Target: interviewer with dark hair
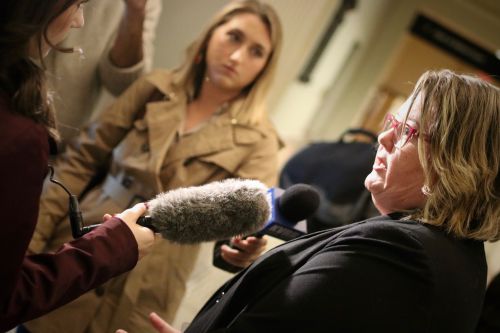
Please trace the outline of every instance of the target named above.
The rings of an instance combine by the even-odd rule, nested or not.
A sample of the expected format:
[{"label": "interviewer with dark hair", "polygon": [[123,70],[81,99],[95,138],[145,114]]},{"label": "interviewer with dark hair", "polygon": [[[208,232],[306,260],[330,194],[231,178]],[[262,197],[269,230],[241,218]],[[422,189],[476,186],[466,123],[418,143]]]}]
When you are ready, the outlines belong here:
[{"label": "interviewer with dark hair", "polygon": [[113,277],[133,268],[138,260],[153,244],[154,236],[150,230],[136,225],[135,221],[146,209],[142,203],[114,217],[106,216],[103,226],[76,241],[66,244],[56,252],[30,256],[25,256],[37,219],[40,195],[44,178],[48,170],[49,141],[57,136],[51,103],[45,84],[45,75],[43,67],[43,57],[58,43],[63,40],[71,28],[80,28],[84,23],[82,8],[85,0],[2,0],[0,4],[0,77],[0,209],[2,213],[2,230],[0,234],[0,252],[2,267],[0,274],[2,285],[0,289],[0,331],[4,331],[23,321],[35,318],[60,306]]},{"label": "interviewer with dark hair", "polygon": [[[384,129],[378,136],[379,146],[371,173],[366,178],[365,183],[381,216],[339,228],[313,233],[284,244],[268,252],[247,269],[217,291],[201,310],[185,332],[418,332],[474,332],[483,304],[486,281],[486,266],[483,241],[500,238],[500,130],[500,89],[480,79],[443,70],[427,72],[421,76],[412,94],[396,115],[389,115]],[[150,319],[160,333],[178,332],[153,314]]]}]

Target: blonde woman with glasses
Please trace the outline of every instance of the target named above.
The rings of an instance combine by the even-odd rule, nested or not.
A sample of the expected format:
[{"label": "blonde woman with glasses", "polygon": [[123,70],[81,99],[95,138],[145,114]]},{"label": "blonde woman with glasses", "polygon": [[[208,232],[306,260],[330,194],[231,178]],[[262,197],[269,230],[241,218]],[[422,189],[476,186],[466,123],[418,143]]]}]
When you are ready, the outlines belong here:
[{"label": "blonde woman with glasses", "polygon": [[[491,84],[474,77],[444,70],[427,72],[421,76],[412,94],[396,115],[388,117],[385,128],[378,136],[379,145],[371,173],[366,178],[365,183],[381,216],[342,227],[306,235],[270,250],[246,270],[218,290],[205,305],[185,332],[189,333],[218,332],[345,332],[465,333],[474,332],[481,312],[486,284],[486,265],[483,244],[484,240],[497,240],[500,236],[500,130],[500,90]],[[152,313],[151,320],[159,333],[179,332]]]}]

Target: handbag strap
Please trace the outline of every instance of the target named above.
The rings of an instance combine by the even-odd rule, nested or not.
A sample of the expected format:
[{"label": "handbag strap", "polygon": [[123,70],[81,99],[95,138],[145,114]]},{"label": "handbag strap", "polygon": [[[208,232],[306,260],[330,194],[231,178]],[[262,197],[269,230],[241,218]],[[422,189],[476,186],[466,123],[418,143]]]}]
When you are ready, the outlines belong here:
[{"label": "handbag strap", "polygon": [[347,135],[363,135],[371,139],[372,142],[375,143],[377,142],[377,135],[374,133],[368,130],[361,128],[350,128],[352,129],[348,129],[342,133],[339,140],[340,142],[344,142],[344,140]]}]

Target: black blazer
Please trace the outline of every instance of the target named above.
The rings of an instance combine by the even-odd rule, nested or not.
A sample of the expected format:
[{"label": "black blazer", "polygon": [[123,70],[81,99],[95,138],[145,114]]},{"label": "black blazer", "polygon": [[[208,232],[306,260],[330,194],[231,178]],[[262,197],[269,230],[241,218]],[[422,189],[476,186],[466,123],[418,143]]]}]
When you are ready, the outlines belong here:
[{"label": "black blazer", "polygon": [[486,281],[486,266],[482,242],[456,239],[444,233],[440,229],[413,221],[401,221],[385,215],[343,227],[310,234],[282,245],[270,251],[219,289],[205,305],[185,332],[406,332],[473,332],[482,306]]}]

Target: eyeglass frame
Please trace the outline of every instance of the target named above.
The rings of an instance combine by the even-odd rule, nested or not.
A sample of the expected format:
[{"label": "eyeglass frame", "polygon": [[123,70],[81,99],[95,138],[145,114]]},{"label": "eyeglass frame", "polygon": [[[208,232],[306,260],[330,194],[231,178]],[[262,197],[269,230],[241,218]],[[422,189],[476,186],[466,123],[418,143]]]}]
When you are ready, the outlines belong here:
[{"label": "eyeglass frame", "polygon": [[[389,113],[385,116],[382,132],[385,132],[391,129],[395,131],[394,135],[393,142],[394,147],[400,149],[404,147],[410,140],[414,138],[418,138],[419,134],[419,131],[407,123],[399,121],[393,114]],[[410,132],[404,142],[401,145],[401,140],[403,136],[403,130],[402,132],[403,127],[400,125],[404,125],[404,129],[409,129]]]}]

